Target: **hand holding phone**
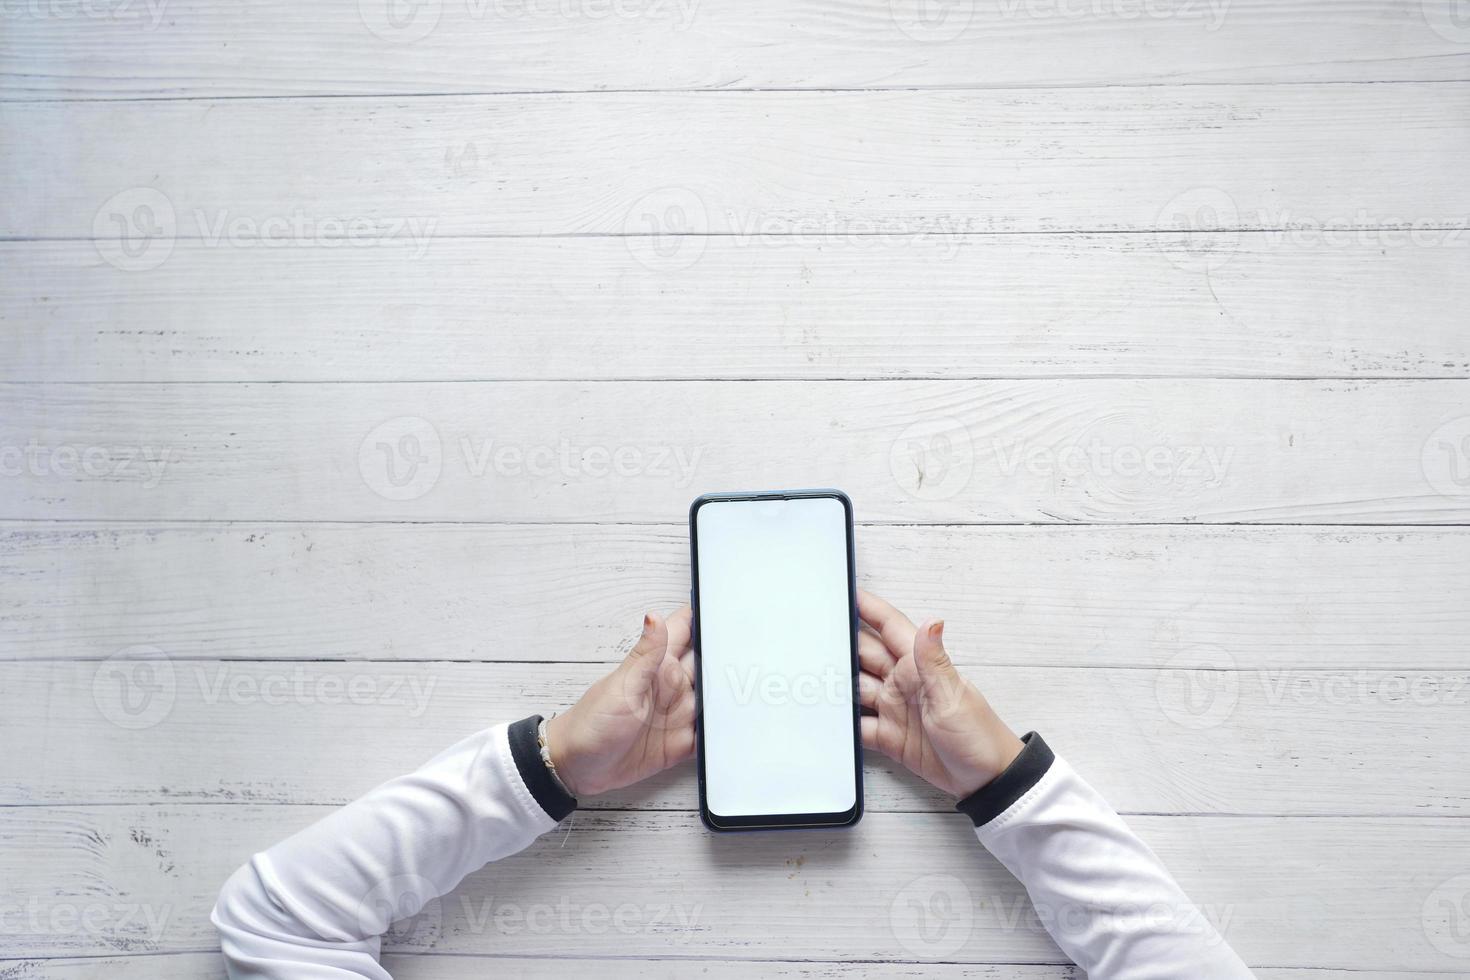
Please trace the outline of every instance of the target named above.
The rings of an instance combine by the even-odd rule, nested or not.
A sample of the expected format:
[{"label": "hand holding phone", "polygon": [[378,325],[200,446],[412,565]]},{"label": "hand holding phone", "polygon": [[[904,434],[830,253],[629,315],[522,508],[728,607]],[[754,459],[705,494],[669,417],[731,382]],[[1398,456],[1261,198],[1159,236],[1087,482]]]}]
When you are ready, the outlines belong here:
[{"label": "hand holding phone", "polygon": [[592,796],[631,785],[684,760],[693,754],[695,707],[689,651],[691,610],[686,606],[665,619],[654,612],[645,614],[642,632],[621,665],[592,685],[570,709],[552,718],[547,724],[547,743],[557,776],[575,797]]},{"label": "hand holding phone", "polygon": [[858,610],[863,623],[872,630],[859,635],[861,704],[874,713],[862,718],[863,743],[898,762],[938,788],[958,798],[966,797],[999,776],[1021,751],[1022,742],[998,716],[978,689],[957,672],[943,645],[943,621],[927,621],[917,628],[905,614],[875,595],[858,590]]}]

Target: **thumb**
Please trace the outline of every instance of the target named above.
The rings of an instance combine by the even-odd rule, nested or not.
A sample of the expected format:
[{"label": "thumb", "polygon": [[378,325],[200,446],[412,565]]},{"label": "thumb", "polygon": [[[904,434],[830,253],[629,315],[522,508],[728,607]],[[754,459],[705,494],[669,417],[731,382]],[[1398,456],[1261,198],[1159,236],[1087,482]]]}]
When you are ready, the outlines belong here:
[{"label": "thumb", "polygon": [[922,705],[929,710],[946,711],[957,704],[963,687],[963,681],[943,645],[943,620],[926,621],[919,628],[915,637],[913,654],[920,684],[920,696]]},{"label": "thumb", "polygon": [[651,675],[658,668],[667,647],[668,637],[667,625],[663,618],[655,613],[645,613],[642,633],[625,659],[624,666],[639,675]]},{"label": "thumb", "polygon": [[663,661],[667,643],[667,627],[664,619],[655,613],[647,613],[644,618],[642,633],[616,673],[621,677],[619,684],[622,696],[628,708],[634,716],[645,722],[652,716],[654,710],[653,697],[657,672]]}]

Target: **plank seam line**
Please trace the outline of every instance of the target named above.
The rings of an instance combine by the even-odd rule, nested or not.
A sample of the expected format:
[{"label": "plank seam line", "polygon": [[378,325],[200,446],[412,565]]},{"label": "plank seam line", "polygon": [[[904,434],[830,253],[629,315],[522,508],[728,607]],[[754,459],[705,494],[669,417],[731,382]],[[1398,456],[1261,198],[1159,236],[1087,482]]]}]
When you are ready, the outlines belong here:
[{"label": "plank seam line", "polygon": [[[1287,234],[1300,229],[1290,226],[1254,226],[1190,231],[1162,228],[1089,228],[964,231],[919,228],[911,231],[899,232],[881,230],[844,232],[847,236],[855,238],[907,238],[922,234],[932,239],[1088,236],[1155,236],[1185,239],[1223,236]],[[746,232],[671,232],[656,236],[594,231],[588,232],[515,233],[446,233],[426,236],[423,241],[480,241],[546,239],[558,240],[603,239],[695,238],[744,240],[755,236]],[[1401,231],[1470,231],[1470,224],[1445,222],[1369,224],[1333,226],[1334,233]],[[0,244],[91,243],[111,240],[84,236],[0,235]],[[801,239],[811,235],[806,232],[763,232],[758,237]],[[211,240],[203,236],[175,236],[172,243],[205,243]],[[304,250],[325,250],[328,246],[295,246]],[[407,243],[386,246],[391,250],[412,247]],[[350,239],[324,236],[321,241],[346,241]]]},{"label": "plank seam line", "polygon": [[1470,380],[1470,373],[1456,375],[1376,374],[1301,375],[1229,374],[1208,375],[1131,373],[993,375],[940,374],[791,376],[773,375],[730,375],[562,377],[491,376],[471,378],[377,379],[198,379],[172,378],[157,380],[0,380],[0,387],[23,387],[218,386],[356,385],[573,384],[699,384],[752,383],[791,384],[818,383],[989,382],[1003,383],[1107,381],[1254,382],[1449,382]]},{"label": "plank seam line", "polygon": [[[843,960],[758,958],[758,957],[646,955],[609,953],[577,955],[526,952],[520,953],[481,953],[433,950],[400,949],[389,947],[382,951],[386,957],[431,957],[506,961],[531,960],[551,962],[612,961],[633,963],[675,961],[703,963],[752,963],[834,966],[915,966],[1054,967],[1077,971],[1075,964],[1065,961],[1031,960],[1017,962],[980,960],[947,960],[853,959]],[[202,947],[193,949],[128,952],[45,954],[0,960],[0,965],[72,961],[141,959],[163,957],[219,955],[219,948]],[[1335,967],[1283,965],[1251,963],[1252,970],[1288,970],[1329,974],[1369,974],[1380,976],[1387,972],[1432,976],[1463,977],[1463,972],[1432,969]]]},{"label": "plank seam line", "polygon": [[[245,525],[381,527],[404,526],[483,527],[527,528],[532,527],[624,527],[687,528],[687,524],[662,521],[557,522],[465,521],[388,519],[363,521],[339,521],[308,519],[258,518],[214,519],[80,517],[76,518],[33,518],[0,515],[0,522],[27,526],[80,524],[114,526],[216,526]],[[1413,528],[1445,529],[1470,527],[1470,521],[1457,520],[1435,521],[1410,521],[1395,523],[1322,523],[1298,521],[1196,521],[1185,519],[1167,522],[1086,522],[1059,520],[929,523],[866,521],[856,523],[856,527],[967,528],[1154,528],[1287,528],[1365,530],[1370,529],[1388,533],[1398,529]]]},{"label": "plank seam line", "polygon": [[[446,99],[540,97],[600,97],[633,95],[698,96],[712,97],[735,94],[847,95],[905,93],[937,93],[1074,92],[1149,89],[1309,87],[1395,85],[1460,85],[1470,82],[1470,78],[1378,79],[1293,79],[1250,81],[1172,81],[1056,84],[970,85],[856,86],[743,86],[665,88],[543,89],[470,90],[439,92],[392,91],[363,93],[287,93],[199,95],[0,97],[0,104],[28,105],[155,102],[414,99]],[[1440,54],[1409,56],[1392,61],[1429,61],[1464,58],[1463,52],[1448,52]],[[53,77],[7,72],[0,77],[17,80]]]},{"label": "plank seam line", "polygon": [[[0,532],[25,530],[40,525],[88,525],[100,530],[108,530],[114,525],[142,525],[164,529],[192,530],[214,526],[226,527],[315,526],[327,528],[391,527],[501,527],[511,529],[622,528],[663,529],[673,533],[687,533],[687,521],[499,521],[413,520],[391,519],[364,521],[323,519],[167,518],[0,518]],[[995,529],[1023,528],[1044,531],[1054,529],[1106,531],[1129,528],[1157,528],[1162,529],[1231,527],[1264,529],[1292,527],[1328,532],[1374,532],[1390,534],[1405,528],[1444,530],[1470,527],[1470,522],[1427,522],[1394,524],[1313,522],[1291,523],[1231,522],[1211,523],[1192,521],[1146,522],[1017,521],[969,522],[857,521],[855,527],[929,529],[980,527]]]},{"label": "plank seam line", "polygon": [[[286,808],[312,809],[339,808],[353,802],[353,798],[345,798],[341,801],[294,801],[267,799],[211,800],[192,800],[149,797],[145,800],[122,802],[79,801],[0,803],[0,810],[138,809],[152,807],[194,808],[198,807],[275,809]],[[1470,813],[1447,812],[1289,813],[1270,811],[1160,811],[1121,809],[1116,812],[1123,816],[1154,817],[1168,819],[1315,820],[1354,821],[1360,820],[1425,821],[1453,821],[1470,820]],[[676,814],[696,817],[699,811],[692,807],[606,807],[579,807],[579,815],[595,817],[604,814]],[[935,809],[912,808],[870,809],[871,814],[954,816],[953,806]]]},{"label": "plank seam line", "polygon": [[[1017,962],[978,960],[957,961],[953,960],[850,959],[846,960],[760,958],[756,957],[645,955],[612,953],[577,955],[526,952],[520,953],[483,953],[414,949],[402,950],[390,947],[383,950],[383,955],[512,961],[516,960],[650,962],[675,961],[714,963],[755,963],[842,966],[885,965],[942,966],[1055,967],[1076,971],[1075,963],[1062,961],[1032,960]],[[0,965],[50,962],[131,959],[208,955],[219,955],[219,948],[202,947],[192,949],[89,953],[45,954],[0,960]],[[1335,967],[1280,965],[1254,963],[1249,965],[1252,970],[1286,970],[1349,974],[1366,973],[1380,976],[1387,972],[1462,978],[1463,972],[1432,969]]]},{"label": "plank seam line", "polygon": [[[170,663],[226,666],[331,664],[345,666],[396,666],[404,668],[469,665],[492,666],[563,666],[612,667],[621,663],[623,658],[575,660],[565,659],[426,659],[253,657],[245,658],[171,655],[167,658]],[[1380,672],[1386,674],[1430,674],[1445,675],[1470,674],[1470,665],[1447,667],[1419,667],[1396,665],[1378,667],[1359,665],[1333,667],[1315,666],[1296,667],[1287,664],[1270,667],[1190,667],[1191,672],[1218,674],[1255,674],[1267,669],[1296,674],[1340,674],[1346,671]],[[1119,671],[1158,671],[1166,668],[1164,664],[1091,663],[1087,664],[1029,661],[1021,662],[989,661],[972,663],[962,660],[957,665],[962,669],[986,670]],[[110,657],[42,657],[0,658],[0,671],[20,666],[75,665],[102,663]]]}]

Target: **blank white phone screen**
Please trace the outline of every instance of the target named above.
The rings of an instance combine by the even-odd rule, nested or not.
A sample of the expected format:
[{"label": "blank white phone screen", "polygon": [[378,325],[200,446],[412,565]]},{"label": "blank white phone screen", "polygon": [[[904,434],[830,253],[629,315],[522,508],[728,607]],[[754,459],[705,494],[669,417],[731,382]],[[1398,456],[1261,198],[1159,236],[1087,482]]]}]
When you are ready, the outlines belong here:
[{"label": "blank white phone screen", "polygon": [[704,503],[696,512],[702,702],[707,806],[717,816],[836,813],[849,811],[856,803],[856,749],[854,741],[847,525],[843,502],[832,497],[714,502]]}]

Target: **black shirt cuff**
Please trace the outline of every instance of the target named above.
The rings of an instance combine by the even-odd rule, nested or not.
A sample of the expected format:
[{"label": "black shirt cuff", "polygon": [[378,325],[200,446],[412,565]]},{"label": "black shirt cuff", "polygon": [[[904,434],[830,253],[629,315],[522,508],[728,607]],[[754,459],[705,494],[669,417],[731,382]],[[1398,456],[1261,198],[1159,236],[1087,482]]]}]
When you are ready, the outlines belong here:
[{"label": "black shirt cuff", "polygon": [[956,809],[970,817],[975,826],[982,826],[1006,811],[1031,789],[1049,770],[1055,758],[1054,753],[1034,730],[1022,737],[1023,749],[1005,770],[989,783],[956,804]]},{"label": "black shirt cuff", "polygon": [[534,715],[511,724],[508,731],[510,749],[521,778],[537,802],[552,819],[560,821],[577,808],[579,802],[557,783],[541,757],[538,742],[538,729],[542,719],[542,715]]}]

